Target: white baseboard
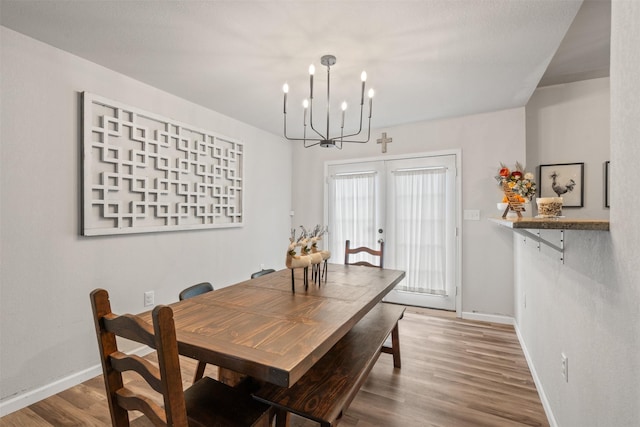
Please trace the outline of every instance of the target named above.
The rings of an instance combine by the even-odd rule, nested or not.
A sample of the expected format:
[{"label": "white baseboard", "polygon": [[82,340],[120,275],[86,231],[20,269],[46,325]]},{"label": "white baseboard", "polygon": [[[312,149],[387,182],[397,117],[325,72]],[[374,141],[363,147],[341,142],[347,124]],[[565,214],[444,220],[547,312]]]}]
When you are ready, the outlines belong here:
[{"label": "white baseboard", "polygon": [[4,416],[58,393],[92,378],[102,373],[102,369],[100,365],[96,365],[89,368],[53,382],[41,387],[26,392],[5,400],[0,403],[0,417]]},{"label": "white baseboard", "polygon": [[488,322],[504,324],[512,325],[514,324],[514,320],[511,316],[488,314],[473,312],[462,312],[462,318],[468,320],[472,320]]},{"label": "white baseboard", "polygon": [[[7,415],[67,389],[102,374],[102,369],[101,365],[96,365],[75,373],[33,390],[30,390],[26,392],[4,400],[0,404],[0,417]],[[131,352],[143,356],[153,351],[149,347],[143,346]]]},{"label": "white baseboard", "polygon": [[517,322],[514,321],[514,327],[520,344],[522,349],[537,390],[546,415],[549,423],[551,427],[558,427],[558,424],[554,416],[548,399],[545,394],[544,389],[535,369],[535,367],[528,351],[518,326]]}]

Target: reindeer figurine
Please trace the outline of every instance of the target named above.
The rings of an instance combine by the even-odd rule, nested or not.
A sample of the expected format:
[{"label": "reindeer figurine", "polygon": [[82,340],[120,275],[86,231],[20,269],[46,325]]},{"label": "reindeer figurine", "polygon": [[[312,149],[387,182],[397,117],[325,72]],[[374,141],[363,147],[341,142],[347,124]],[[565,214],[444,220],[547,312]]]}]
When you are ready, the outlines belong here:
[{"label": "reindeer figurine", "polygon": [[321,282],[323,277],[326,283],[327,277],[327,266],[328,260],[331,256],[331,252],[327,250],[319,250],[317,246],[317,242],[322,239],[323,235],[328,232],[328,227],[324,228],[318,225],[313,229],[311,241],[312,242],[311,249],[312,254],[320,254],[323,264],[322,269],[318,268],[317,273],[319,276],[319,281]]},{"label": "reindeer figurine", "polygon": [[[302,249],[303,254],[310,256],[311,260],[312,270],[312,278],[315,284],[320,281],[320,265],[323,260],[321,253],[317,251],[317,240],[316,235],[319,231],[319,225],[310,233],[306,230],[304,226],[300,226],[304,237]],[[310,251],[307,245],[310,243],[312,244]]]},{"label": "reindeer figurine", "polygon": [[304,237],[301,235],[296,241],[295,234],[295,229],[291,230],[290,244],[288,248],[286,259],[286,267],[292,270],[292,292],[295,292],[295,284],[294,269],[303,268],[303,273],[305,290],[308,289],[308,268],[311,264],[311,260],[309,256],[303,255],[296,255],[295,247],[301,246]]}]

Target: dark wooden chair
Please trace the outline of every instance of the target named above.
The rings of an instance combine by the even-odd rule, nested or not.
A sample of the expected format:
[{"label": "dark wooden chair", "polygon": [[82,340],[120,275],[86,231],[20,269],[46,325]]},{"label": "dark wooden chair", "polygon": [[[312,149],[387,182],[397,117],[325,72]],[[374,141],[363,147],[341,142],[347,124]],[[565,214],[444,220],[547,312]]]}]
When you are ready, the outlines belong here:
[{"label": "dark wooden chair", "polygon": [[[345,245],[345,264],[350,265],[357,265],[371,267],[383,268],[384,264],[384,242],[380,242],[380,249],[377,251],[367,247],[350,248],[350,240],[346,240]],[[394,367],[401,368],[398,328],[397,327],[392,331],[390,343],[386,342],[382,347],[381,352],[393,355]],[[349,259],[350,255],[358,254],[364,252],[378,257],[379,264],[375,265],[369,262],[365,261],[350,262]]]},{"label": "dark wooden chair", "polygon": [[[183,390],[175,328],[172,309],[167,306],[156,306],[152,312],[153,326],[134,315],[116,315],[111,310],[108,292],[102,289],[96,289],[91,294],[91,300],[112,423],[114,427],[129,426],[129,411],[140,411],[156,426],[186,427],[193,426],[269,426],[271,406],[255,401],[247,391],[225,385],[208,377],[202,379],[186,390]],[[158,366],[136,355],[125,354],[118,349],[116,336],[145,344],[157,351]],[[162,396],[164,407],[148,396],[138,393],[138,386],[134,389],[124,386],[122,372],[131,370],[140,374],[150,387]]]},{"label": "dark wooden chair", "polygon": [[259,271],[251,274],[251,279],[253,279],[268,274],[275,272],[275,270],[273,269],[263,269]]},{"label": "dark wooden chair", "polygon": [[[358,265],[383,268],[384,262],[384,242],[380,242],[380,249],[376,250],[366,247],[350,248],[350,240],[346,240],[345,245],[345,259],[344,264],[351,265]],[[366,261],[349,262],[350,255],[354,255],[362,252],[378,257],[379,262],[378,266]]]},{"label": "dark wooden chair", "polygon": [[[190,298],[209,292],[214,290],[213,286],[208,282],[202,282],[195,285],[189,287],[181,291],[179,297],[180,301]],[[196,369],[193,380],[193,383],[195,383],[202,378],[203,378],[207,363],[200,361],[199,360]]]},{"label": "dark wooden chair", "polygon": [[179,295],[179,299],[182,300],[194,297],[201,294],[215,290],[214,289],[210,282],[202,282],[195,285],[189,287],[181,291]]}]

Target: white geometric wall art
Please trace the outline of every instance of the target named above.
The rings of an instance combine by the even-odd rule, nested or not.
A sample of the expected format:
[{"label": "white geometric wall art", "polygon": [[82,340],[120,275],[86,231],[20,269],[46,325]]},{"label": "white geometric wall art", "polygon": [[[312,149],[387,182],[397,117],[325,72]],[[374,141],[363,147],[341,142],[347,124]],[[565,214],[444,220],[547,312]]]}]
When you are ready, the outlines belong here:
[{"label": "white geometric wall art", "polygon": [[243,144],[235,140],[125,105],[84,91],[83,99],[83,235],[91,236],[226,227],[238,227],[243,225]]}]

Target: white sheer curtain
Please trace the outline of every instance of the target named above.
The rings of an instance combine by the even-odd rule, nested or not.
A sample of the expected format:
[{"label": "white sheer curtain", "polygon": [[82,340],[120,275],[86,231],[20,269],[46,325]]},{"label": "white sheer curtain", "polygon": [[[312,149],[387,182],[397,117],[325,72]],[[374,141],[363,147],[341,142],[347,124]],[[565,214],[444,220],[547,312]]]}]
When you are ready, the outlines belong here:
[{"label": "white sheer curtain", "polygon": [[395,193],[395,245],[397,269],[406,271],[406,279],[398,289],[413,292],[427,293],[446,296],[446,168],[433,168],[435,169],[399,170],[393,172],[393,182]]},{"label": "white sheer curtain", "polygon": [[[334,197],[330,223],[333,227],[328,231],[331,235],[331,249],[333,262],[342,263],[344,259],[344,246],[346,240],[351,240],[351,247],[364,246],[377,248],[376,231],[376,184],[377,172],[366,172],[364,173],[342,174],[335,175],[332,180],[334,188]],[[350,261],[367,260],[371,262],[370,255],[364,253],[361,257],[353,256]]]}]

